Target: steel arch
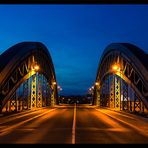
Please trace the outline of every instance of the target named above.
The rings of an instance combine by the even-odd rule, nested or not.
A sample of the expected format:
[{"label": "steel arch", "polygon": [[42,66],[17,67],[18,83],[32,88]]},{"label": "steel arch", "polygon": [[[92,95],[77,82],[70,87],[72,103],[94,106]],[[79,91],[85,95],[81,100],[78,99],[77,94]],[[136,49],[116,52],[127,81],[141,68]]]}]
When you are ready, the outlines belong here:
[{"label": "steel arch", "polygon": [[[101,57],[98,68],[96,78],[96,82],[100,83],[99,84],[99,86],[95,86],[94,92],[95,96],[94,94],[93,104],[96,104],[97,99],[97,95],[98,91],[100,94],[100,86],[101,86],[104,79],[109,75],[115,74],[122,78],[127,83],[131,86],[144,104],[147,109],[148,109],[148,54],[146,54],[143,50],[136,46],[132,44],[128,43],[113,43],[109,45],[108,45],[104,51]],[[114,72],[111,67],[115,63],[120,65],[121,70],[114,73]]]},{"label": "steel arch", "polygon": [[[40,66],[40,70],[39,72],[45,75],[48,80],[48,82],[52,85],[53,82],[56,82],[56,79],[55,72],[52,60],[48,50],[45,45],[40,42],[22,42],[13,46],[8,49],[1,55],[0,56],[0,88],[1,108],[4,106],[11,95],[19,86],[22,82],[37,72],[31,70],[36,63]],[[55,94],[54,93],[56,100],[57,98],[57,89],[56,87],[54,88]],[[58,103],[57,99],[55,103]]]}]

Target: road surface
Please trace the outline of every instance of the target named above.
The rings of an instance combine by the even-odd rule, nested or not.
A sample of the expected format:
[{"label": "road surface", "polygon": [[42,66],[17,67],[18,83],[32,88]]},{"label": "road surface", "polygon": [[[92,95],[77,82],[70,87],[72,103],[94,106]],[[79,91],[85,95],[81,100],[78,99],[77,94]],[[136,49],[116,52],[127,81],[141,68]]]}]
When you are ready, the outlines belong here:
[{"label": "road surface", "polygon": [[131,114],[127,113],[113,111],[108,109],[100,109],[95,106],[87,105],[80,105],[78,104],[64,105],[65,104],[57,106],[50,108],[44,108],[39,110],[23,112],[12,115],[0,117],[0,143],[9,144],[137,144],[135,143],[142,144],[148,144],[148,118],[146,118]]}]

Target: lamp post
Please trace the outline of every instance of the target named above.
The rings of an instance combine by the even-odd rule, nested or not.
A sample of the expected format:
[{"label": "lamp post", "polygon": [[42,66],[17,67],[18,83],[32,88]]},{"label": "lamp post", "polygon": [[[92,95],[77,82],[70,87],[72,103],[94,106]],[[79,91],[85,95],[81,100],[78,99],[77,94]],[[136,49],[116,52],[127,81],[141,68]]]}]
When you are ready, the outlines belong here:
[{"label": "lamp post", "polygon": [[88,93],[90,96],[90,100],[91,98],[90,104],[93,104],[93,100],[94,90],[94,86],[93,86],[88,89]]},{"label": "lamp post", "polygon": [[62,89],[60,85],[58,85],[57,88],[59,96],[58,95],[59,101],[58,99],[59,103],[63,101],[60,101],[60,91],[62,91]]}]

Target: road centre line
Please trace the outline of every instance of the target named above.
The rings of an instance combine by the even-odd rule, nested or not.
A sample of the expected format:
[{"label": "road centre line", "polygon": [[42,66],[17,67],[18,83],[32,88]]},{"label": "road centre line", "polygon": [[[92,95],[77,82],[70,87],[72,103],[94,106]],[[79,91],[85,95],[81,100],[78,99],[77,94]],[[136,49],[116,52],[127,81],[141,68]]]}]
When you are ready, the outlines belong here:
[{"label": "road centre line", "polygon": [[73,119],[72,132],[72,144],[75,144],[75,136],[76,122],[76,104],[75,102],[74,109],[74,114]]}]

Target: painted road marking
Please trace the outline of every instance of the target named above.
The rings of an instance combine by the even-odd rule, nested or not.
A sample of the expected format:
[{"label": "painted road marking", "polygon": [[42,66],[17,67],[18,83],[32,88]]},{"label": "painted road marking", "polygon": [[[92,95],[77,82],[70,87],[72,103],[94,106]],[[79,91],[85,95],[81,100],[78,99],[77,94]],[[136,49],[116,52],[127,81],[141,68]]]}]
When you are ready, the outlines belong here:
[{"label": "painted road marking", "polygon": [[75,136],[76,122],[76,104],[75,102],[74,109],[74,114],[73,119],[72,132],[72,144],[75,144]]}]

